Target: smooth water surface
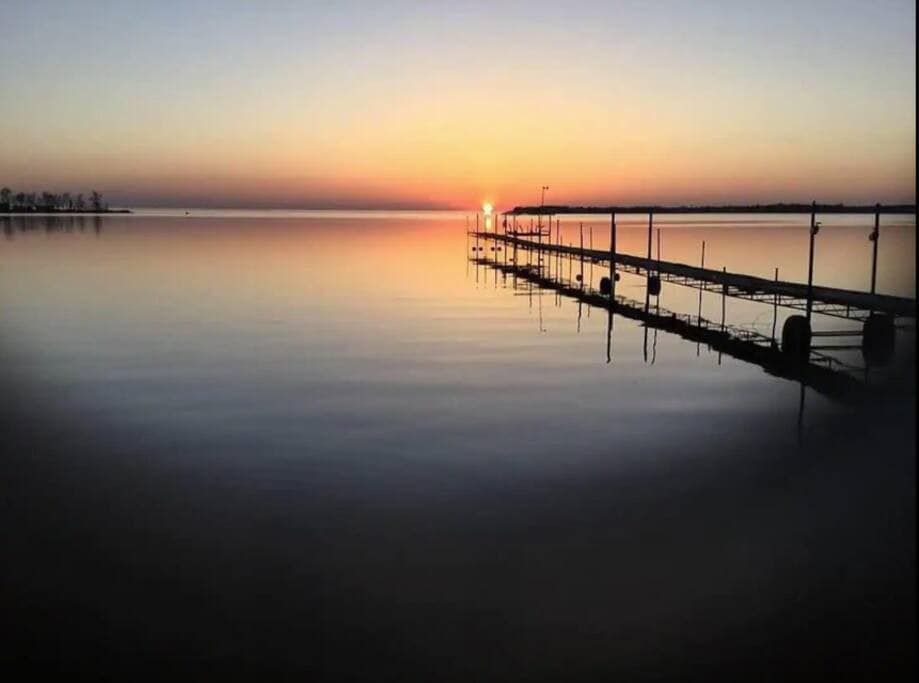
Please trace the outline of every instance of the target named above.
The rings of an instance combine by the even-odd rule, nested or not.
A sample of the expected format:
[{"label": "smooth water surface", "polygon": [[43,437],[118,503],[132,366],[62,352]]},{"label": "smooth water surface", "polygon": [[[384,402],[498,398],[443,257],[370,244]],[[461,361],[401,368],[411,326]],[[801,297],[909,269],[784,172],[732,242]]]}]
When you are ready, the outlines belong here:
[{"label": "smooth water surface", "polygon": [[[126,660],[177,654],[205,662],[243,660],[260,669],[292,664],[305,671],[353,674],[363,665],[341,652],[371,653],[391,667],[474,675],[575,671],[616,673],[706,667],[690,649],[719,641],[741,662],[753,661],[762,643],[798,642],[783,630],[788,610],[826,608],[830,625],[865,584],[826,582],[834,571],[901,583],[909,524],[877,521],[910,519],[912,463],[899,456],[870,467],[853,455],[834,464],[828,444],[840,425],[862,418],[849,406],[711,349],[617,316],[609,341],[607,312],[514,283],[494,269],[471,263],[466,216],[459,214],[144,212],[132,216],[12,218],[0,243],[0,380],[33,425],[17,458],[43,443],[51,480],[30,476],[18,495],[49,500],[53,521],[24,514],[23,558],[43,532],[52,536],[41,549],[64,562],[41,562],[56,589],[34,598],[48,612],[66,604],[75,632],[58,647],[65,662],[91,651],[78,632],[106,633]],[[662,259],[697,264],[706,240],[706,266],[802,282],[807,276],[807,217],[663,217],[658,222]],[[870,273],[870,217],[830,217],[818,237],[818,284],[866,290]],[[915,220],[911,217],[883,217],[878,291],[915,297]],[[724,306],[729,323],[768,334],[790,311],[729,299]],[[647,246],[644,218],[620,220],[619,250],[640,255]],[[665,283],[659,305],[695,315],[699,292]],[[585,221],[585,241],[607,248],[608,223]],[[886,625],[889,590],[880,587],[869,623]],[[891,373],[904,372],[915,337],[905,332]],[[643,300],[643,281],[625,275],[617,293]],[[722,299],[706,292],[702,314],[718,321]],[[579,244],[579,220],[563,221],[563,241]],[[900,421],[895,443],[912,443],[914,425]],[[588,265],[584,280],[595,287],[603,268]],[[190,600],[197,606],[181,620],[168,615]],[[300,657],[299,639],[326,644]],[[817,330],[841,324],[818,316]],[[859,364],[857,350],[839,356]]]}]

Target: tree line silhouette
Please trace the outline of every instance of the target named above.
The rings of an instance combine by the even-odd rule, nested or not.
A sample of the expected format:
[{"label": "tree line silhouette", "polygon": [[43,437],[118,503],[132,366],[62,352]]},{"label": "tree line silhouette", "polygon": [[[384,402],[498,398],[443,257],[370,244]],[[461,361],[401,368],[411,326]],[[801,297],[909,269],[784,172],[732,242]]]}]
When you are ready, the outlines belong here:
[{"label": "tree line silhouette", "polygon": [[13,213],[25,213],[90,212],[101,213],[110,211],[108,203],[104,201],[101,193],[94,190],[86,197],[83,192],[72,195],[69,191],[59,194],[47,191],[39,193],[33,192],[14,192],[8,187],[3,187],[0,191],[0,212]]}]

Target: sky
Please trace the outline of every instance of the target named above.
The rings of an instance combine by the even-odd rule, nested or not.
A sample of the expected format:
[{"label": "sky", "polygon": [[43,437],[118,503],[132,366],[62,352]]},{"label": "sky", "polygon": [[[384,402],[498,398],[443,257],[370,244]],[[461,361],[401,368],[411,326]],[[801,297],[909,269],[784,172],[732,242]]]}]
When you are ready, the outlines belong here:
[{"label": "sky", "polygon": [[111,203],[124,206],[330,208],[472,208],[487,200],[498,208],[540,202],[540,187],[547,185],[546,202],[562,204],[817,202],[914,202],[916,182],[915,3],[895,1],[559,2],[289,2],[0,0],[4,39],[0,44],[0,184],[19,190],[101,191]]}]

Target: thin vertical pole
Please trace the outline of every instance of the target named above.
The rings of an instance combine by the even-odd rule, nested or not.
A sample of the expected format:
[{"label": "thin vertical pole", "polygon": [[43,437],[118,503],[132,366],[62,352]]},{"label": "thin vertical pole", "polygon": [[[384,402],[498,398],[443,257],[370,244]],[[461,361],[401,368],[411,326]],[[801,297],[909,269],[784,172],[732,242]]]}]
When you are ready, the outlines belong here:
[{"label": "thin vertical pole", "polygon": [[[774,305],[772,329],[772,345],[775,346],[776,344],[776,332],[777,320],[778,298],[778,291],[776,291],[774,295]],[[777,266],[775,269],[775,281],[777,284],[779,277],[779,269]]]},{"label": "thin vertical pole", "polygon": [[583,288],[584,252],[584,242],[583,223],[580,223],[580,244],[579,248],[580,252],[579,254],[580,268],[579,272],[580,276],[579,282],[581,287]]},{"label": "thin vertical pole", "polygon": [[[700,286],[698,298],[697,327],[701,329],[702,320],[701,316],[702,312],[703,294],[703,286]],[[705,242],[703,239],[701,246],[701,268],[704,269],[705,263]],[[701,346],[700,342],[697,342],[697,356],[699,356]]]},{"label": "thin vertical pole", "polygon": [[[593,233],[592,226],[589,226],[589,250],[591,251],[591,255],[588,279],[592,287],[593,281],[593,267],[594,263],[593,250],[593,241],[592,237]],[[588,317],[590,317],[590,307],[588,307]]]},{"label": "thin vertical pole", "polygon": [[819,228],[816,221],[816,201],[812,202],[812,209],[810,221],[809,256],[807,292],[806,313],[806,317],[808,324],[810,324],[812,315],[813,293],[813,279],[815,246],[815,237]]},{"label": "thin vertical pole", "polygon": [[877,263],[879,234],[880,212],[880,206],[879,202],[876,206],[874,229],[870,237],[873,244],[871,278],[870,291],[873,296],[876,291],[876,281]]},{"label": "thin vertical pole", "polygon": [[540,276],[542,273],[542,233],[541,222],[538,230],[537,245],[537,272]]},{"label": "thin vertical pole", "polygon": [[653,211],[649,211],[648,229],[647,236],[647,254],[646,277],[646,294],[645,311],[647,314],[650,302],[650,294],[648,284],[651,275],[650,268],[650,264],[652,256],[652,243],[653,221]]},{"label": "thin vertical pole", "polygon": [[607,364],[611,363],[611,344],[613,324],[613,306],[615,302],[616,280],[615,253],[616,255],[616,226],[615,213],[611,213],[610,234],[610,249],[609,268],[610,290],[610,305],[608,311],[607,342]]},{"label": "thin vertical pole", "polygon": [[[555,256],[556,260],[556,269],[559,279],[561,279],[562,273],[562,259],[560,251],[556,250]],[[560,220],[557,219],[556,224],[556,245],[560,247],[561,245],[560,224]]]},{"label": "thin vertical pole", "polygon": [[617,234],[615,213],[611,213],[610,236],[610,262],[609,266],[610,292],[611,301],[615,301],[616,275],[616,242]]},{"label": "thin vertical pole", "polygon": [[[701,286],[699,290],[698,303],[697,324],[701,327],[701,318],[703,298],[703,289]],[[701,247],[701,268],[704,269],[705,265],[705,242],[703,239]]]},{"label": "thin vertical pole", "polygon": [[[726,325],[726,303],[727,285],[724,278],[722,282],[722,305],[721,328],[721,333],[724,334]],[[720,367],[722,360],[722,351],[719,349],[718,358],[718,364]],[[726,276],[726,267],[723,267],[722,271]]]}]

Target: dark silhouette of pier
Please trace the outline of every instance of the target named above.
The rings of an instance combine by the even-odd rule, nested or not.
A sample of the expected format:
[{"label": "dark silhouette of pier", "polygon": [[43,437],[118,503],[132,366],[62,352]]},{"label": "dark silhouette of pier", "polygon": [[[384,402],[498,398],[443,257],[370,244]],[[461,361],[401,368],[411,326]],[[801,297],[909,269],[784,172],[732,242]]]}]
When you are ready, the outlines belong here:
[{"label": "dark silhouette of pier", "polygon": [[812,312],[841,318],[864,321],[873,313],[910,318],[916,318],[916,301],[908,298],[865,292],[776,280],[660,260],[617,252],[611,255],[610,251],[570,246],[550,242],[551,236],[544,234],[548,241],[524,239],[513,233],[506,234],[478,232],[472,234],[479,238],[492,240],[535,252],[554,253],[590,261],[609,264],[612,257],[616,268],[636,275],[655,276],[662,281],[725,294],[729,297],[758,301],[803,311],[807,310],[810,299]]}]

